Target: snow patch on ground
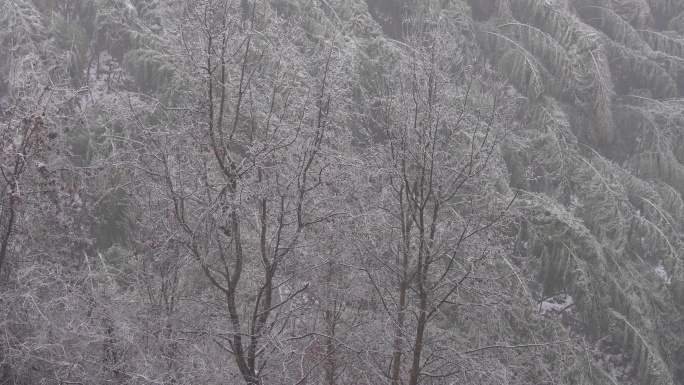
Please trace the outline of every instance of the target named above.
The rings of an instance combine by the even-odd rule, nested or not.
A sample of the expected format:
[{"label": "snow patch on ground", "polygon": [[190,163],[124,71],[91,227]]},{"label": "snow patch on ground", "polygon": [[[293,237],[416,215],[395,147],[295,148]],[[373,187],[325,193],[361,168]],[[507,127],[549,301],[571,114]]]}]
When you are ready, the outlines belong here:
[{"label": "snow patch on ground", "polygon": [[110,87],[115,83],[119,84],[124,80],[123,71],[115,58],[113,58],[107,50],[100,52],[98,56],[93,58],[87,71],[88,79],[88,87],[80,99],[81,110],[83,111],[92,106],[97,104],[107,93]]},{"label": "snow patch on ground", "polygon": [[659,261],[657,267],[656,265],[654,269],[657,275],[667,284],[671,284],[671,280],[663,264],[663,260]]},{"label": "snow patch on ground", "polygon": [[519,93],[515,86],[511,84],[510,84],[506,86],[506,92],[507,96],[513,98],[519,95]]},{"label": "snow patch on ground", "polygon": [[[620,384],[629,385],[637,385],[636,371],[632,363],[632,357],[630,352],[625,350],[618,344],[612,341],[611,337],[607,337],[600,340],[592,347],[588,351],[600,367],[608,374]],[[567,293],[559,293],[543,300],[539,305],[540,314],[557,319],[568,329],[571,335],[577,335],[581,329],[583,324],[581,317],[575,308],[572,296]]]},{"label": "snow patch on ground", "polygon": [[582,318],[574,305],[575,304],[573,298],[567,293],[560,293],[544,299],[538,304],[538,311],[543,316],[555,319],[563,325],[568,331],[570,335],[580,335],[583,328],[583,323]]},{"label": "snow patch on ground", "polygon": [[559,294],[541,302],[540,307],[540,314],[544,315],[552,312],[556,313],[564,311],[570,308],[574,304],[573,300],[571,296],[567,294]]},{"label": "snow patch on ground", "polygon": [[623,384],[632,384],[636,382],[635,377],[636,371],[632,363],[632,355],[625,351],[617,344],[612,341],[611,337],[607,337],[597,342],[591,352],[594,358],[600,367],[606,371],[611,377]]}]

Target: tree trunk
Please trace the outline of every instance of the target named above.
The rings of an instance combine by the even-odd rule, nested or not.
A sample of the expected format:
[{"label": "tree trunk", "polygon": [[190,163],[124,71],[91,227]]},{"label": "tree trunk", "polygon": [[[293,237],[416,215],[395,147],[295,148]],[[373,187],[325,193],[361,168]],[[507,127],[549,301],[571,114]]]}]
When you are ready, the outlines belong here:
[{"label": "tree trunk", "polygon": [[420,364],[422,352],[424,333],[427,322],[426,312],[427,304],[427,293],[421,293],[420,308],[418,323],[415,337],[413,355],[413,359],[408,385],[417,385],[421,369]]}]

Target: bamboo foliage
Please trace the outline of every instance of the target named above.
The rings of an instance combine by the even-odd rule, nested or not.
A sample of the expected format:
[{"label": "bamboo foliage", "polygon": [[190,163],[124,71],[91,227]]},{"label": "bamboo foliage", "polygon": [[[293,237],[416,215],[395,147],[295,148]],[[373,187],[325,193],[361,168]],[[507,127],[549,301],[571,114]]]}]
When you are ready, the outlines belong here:
[{"label": "bamboo foliage", "polygon": [[629,206],[624,189],[619,182],[619,176],[614,165],[596,153],[594,156],[588,159],[582,157],[582,163],[575,174],[577,183],[576,189],[581,201],[586,202],[584,206],[584,223],[599,242],[621,254],[627,240],[626,236],[629,220]]},{"label": "bamboo foliage", "polygon": [[529,214],[529,248],[534,257],[541,259],[539,274],[545,294],[551,294],[565,288],[571,294],[582,317],[586,333],[597,340],[607,329],[607,316],[604,311],[606,295],[601,286],[596,284],[605,270],[604,254],[600,244],[594,240],[587,228],[580,221],[569,214],[562,206],[547,199],[540,195],[531,195],[519,203],[519,208]]},{"label": "bamboo foliage", "polygon": [[674,0],[647,0],[649,6],[653,14],[663,18],[669,19],[674,16],[675,16],[684,10],[684,5],[680,1]]},{"label": "bamboo foliage", "polygon": [[[501,13],[496,28],[491,21],[480,27],[489,38],[485,40],[497,66],[530,101],[526,110],[526,129],[512,137],[505,156],[512,182],[523,181],[521,185],[529,192],[519,204],[525,218],[522,234],[530,254],[539,259],[539,278],[548,294],[566,289],[572,295],[585,325],[597,325],[586,332],[594,337],[611,336],[631,358],[641,383],[672,384],[678,363],[671,359],[683,344],[678,334],[659,330],[656,325],[676,325],[681,318],[679,311],[662,311],[665,302],[682,300],[680,277],[682,246],[680,242],[682,202],[682,140],[679,104],[676,100],[681,90],[680,37],[676,33],[656,31],[656,21],[661,24],[664,3],[654,8],[655,2],[636,1],[572,1],[569,8],[565,2],[510,1],[511,19]],[[615,135],[597,135],[593,137],[613,138],[620,148],[618,157],[592,144],[590,135],[585,134],[586,122],[594,122],[590,130],[615,130]],[[670,275],[664,278],[653,271],[662,265]],[[586,117],[575,117],[576,111],[583,111]],[[599,270],[604,279],[592,275]],[[609,312],[599,312],[608,305]]]},{"label": "bamboo foliage", "polygon": [[40,16],[39,12],[31,1],[19,1],[15,2],[3,2],[0,6],[2,9],[0,23],[4,27],[0,35],[0,42],[2,42],[3,51],[7,50],[10,46],[14,50],[16,54],[26,53],[26,45],[38,43],[45,28],[44,22]]},{"label": "bamboo foliage", "polygon": [[[637,370],[637,374],[644,384],[675,384],[674,380],[667,368],[660,355],[658,347],[652,343],[653,337],[648,335],[633,324],[623,315],[615,311],[610,312],[612,326],[616,329],[616,334],[622,337],[622,345],[632,350],[634,363]],[[647,329],[653,325],[645,325]]]},{"label": "bamboo foliage", "polygon": [[638,32],[640,32],[644,40],[653,50],[660,51],[679,58],[684,59],[684,40],[676,33],[666,31],[662,32],[645,29],[643,29]]},{"label": "bamboo foliage", "polygon": [[515,186],[523,186],[526,190],[544,193],[560,203],[566,204],[570,202],[571,188],[569,175],[573,174],[579,160],[577,150],[577,139],[571,130],[566,114],[554,100],[547,97],[530,108],[528,119],[527,129],[510,136],[505,159],[511,175],[511,184]]},{"label": "bamboo foliage", "polygon": [[648,89],[654,99],[658,99],[671,98],[677,96],[677,83],[665,69],[641,53],[612,42],[607,43],[610,61],[611,71],[620,74],[626,78],[632,79],[634,88]]},{"label": "bamboo foliage", "polygon": [[612,9],[610,2],[606,0],[597,2],[582,0],[577,0],[577,11],[579,16],[588,24],[602,31],[612,40],[634,50],[645,50],[646,44],[639,33],[639,31]]},{"label": "bamboo foliage", "polygon": [[684,32],[684,14],[680,14],[675,17],[674,17],[668,22],[667,29],[673,31],[680,33],[680,34]]},{"label": "bamboo foliage", "polygon": [[616,13],[620,15],[620,17],[628,22],[632,26],[638,29],[642,29],[647,27],[651,27],[654,22],[652,14],[647,0],[612,0],[611,4]]},{"label": "bamboo foliage", "polygon": [[177,67],[173,65],[173,56],[157,50],[141,48],[127,52],[124,58],[124,65],[132,76],[133,76],[144,91],[157,90],[161,90],[176,91],[182,80],[179,78],[180,74]]},{"label": "bamboo foliage", "polygon": [[[537,86],[532,90],[547,89],[557,98],[573,100],[588,114],[593,117],[600,140],[609,141],[613,134],[613,123],[610,109],[613,87],[605,49],[599,35],[578,20],[568,16],[566,12],[542,1],[520,0],[511,3],[511,10],[516,22],[506,22],[500,25],[494,35],[508,44],[501,51],[523,49],[527,66],[522,66],[523,60],[505,61],[498,68],[515,80],[522,80],[542,78],[542,87]],[[540,77],[542,65],[552,76]],[[510,39],[510,26],[519,30]],[[523,76],[526,70],[527,76]]]},{"label": "bamboo foliage", "polygon": [[40,49],[40,43],[44,38],[45,24],[38,11],[30,1],[19,1],[15,2],[3,1],[0,5],[0,25],[3,26],[0,30],[0,78],[8,76],[12,62],[20,62],[22,58],[33,54]]}]

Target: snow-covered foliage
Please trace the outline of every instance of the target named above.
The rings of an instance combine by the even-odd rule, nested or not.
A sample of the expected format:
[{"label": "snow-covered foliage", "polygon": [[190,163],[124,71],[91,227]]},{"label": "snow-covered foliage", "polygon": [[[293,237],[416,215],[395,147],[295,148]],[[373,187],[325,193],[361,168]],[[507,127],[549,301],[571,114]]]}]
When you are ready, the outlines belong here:
[{"label": "snow-covered foliage", "polygon": [[0,308],[0,383],[163,384],[167,383],[330,384],[382,383],[577,384],[684,385],[684,2],[677,0],[126,0],[0,1]]}]

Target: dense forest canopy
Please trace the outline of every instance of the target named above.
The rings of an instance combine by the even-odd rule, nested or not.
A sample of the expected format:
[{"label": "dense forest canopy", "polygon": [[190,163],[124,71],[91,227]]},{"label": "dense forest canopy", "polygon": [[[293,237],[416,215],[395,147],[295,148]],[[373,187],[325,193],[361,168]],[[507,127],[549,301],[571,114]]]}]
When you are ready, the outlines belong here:
[{"label": "dense forest canopy", "polygon": [[671,0],[0,0],[0,384],[586,384],[684,385],[684,1]]}]

